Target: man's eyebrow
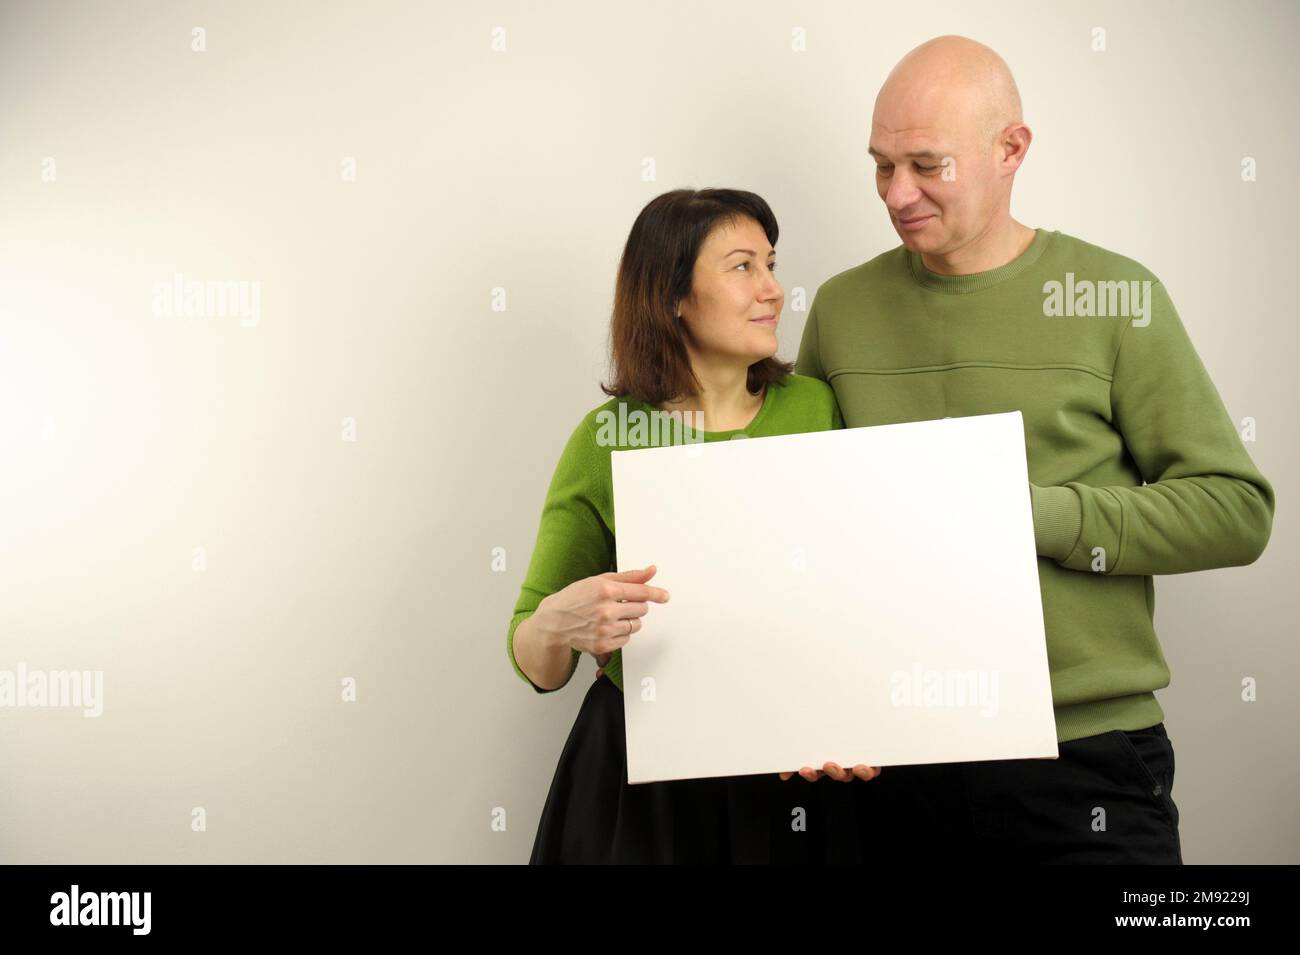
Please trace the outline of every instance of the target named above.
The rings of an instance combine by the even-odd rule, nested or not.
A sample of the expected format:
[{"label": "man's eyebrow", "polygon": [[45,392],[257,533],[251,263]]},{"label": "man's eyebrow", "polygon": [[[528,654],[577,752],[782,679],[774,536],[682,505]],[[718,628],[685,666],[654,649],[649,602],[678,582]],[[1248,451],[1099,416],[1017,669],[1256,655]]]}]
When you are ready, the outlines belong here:
[{"label": "man's eyebrow", "polygon": [[[945,154],[931,150],[916,150],[904,155],[908,157],[933,159],[934,160],[941,160],[945,158]],[[874,157],[884,159],[889,158],[872,147],[868,147],[868,153]]]},{"label": "man's eyebrow", "polygon": [[[725,257],[741,252],[751,255],[756,255],[757,253],[752,250],[746,249],[736,249],[723,256]],[[768,255],[775,255],[775,249],[770,249]]]}]

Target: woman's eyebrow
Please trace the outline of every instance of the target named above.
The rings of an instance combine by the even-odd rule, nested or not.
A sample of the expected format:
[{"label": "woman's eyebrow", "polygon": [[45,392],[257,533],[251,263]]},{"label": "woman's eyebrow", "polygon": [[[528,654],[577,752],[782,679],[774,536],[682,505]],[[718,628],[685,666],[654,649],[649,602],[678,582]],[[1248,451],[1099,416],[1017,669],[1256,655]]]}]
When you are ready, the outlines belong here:
[{"label": "woman's eyebrow", "polygon": [[[735,249],[723,256],[725,257],[741,252],[753,255],[757,254],[752,250],[746,249]],[[769,256],[776,254],[775,249],[771,249],[768,253]]]}]

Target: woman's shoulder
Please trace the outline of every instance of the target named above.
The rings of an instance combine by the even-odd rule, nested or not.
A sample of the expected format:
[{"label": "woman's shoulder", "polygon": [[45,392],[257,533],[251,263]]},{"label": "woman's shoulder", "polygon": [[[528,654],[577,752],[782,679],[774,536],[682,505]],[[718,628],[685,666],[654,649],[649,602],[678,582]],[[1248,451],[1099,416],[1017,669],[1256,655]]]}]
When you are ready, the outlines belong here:
[{"label": "woman's shoulder", "polygon": [[620,399],[611,399],[579,416],[575,423],[571,418],[566,437],[556,463],[552,486],[562,488],[568,492],[586,495],[602,501],[606,495],[610,477],[609,452],[616,447]]},{"label": "woman's shoulder", "polygon": [[634,417],[639,413],[644,414],[644,405],[631,396],[614,396],[588,411],[582,420],[580,426],[588,430],[597,446],[612,446],[618,443],[616,439],[611,440],[608,436],[617,432],[621,420],[625,431],[630,416]]},{"label": "woman's shoulder", "polygon": [[777,400],[781,407],[775,414],[781,422],[779,427],[795,431],[814,430],[834,430],[844,427],[833,390],[827,382],[817,378],[791,373],[782,378],[782,386],[777,389]]},{"label": "woman's shoulder", "polygon": [[646,406],[631,396],[620,397],[615,396],[590,409],[575,424],[570,434],[568,452],[594,456],[608,452],[628,443],[626,435],[631,425],[635,425],[641,417],[647,417]]},{"label": "woman's shoulder", "polygon": [[783,377],[781,384],[781,392],[785,398],[812,403],[834,403],[834,392],[828,383],[820,379],[795,373],[791,373]]}]

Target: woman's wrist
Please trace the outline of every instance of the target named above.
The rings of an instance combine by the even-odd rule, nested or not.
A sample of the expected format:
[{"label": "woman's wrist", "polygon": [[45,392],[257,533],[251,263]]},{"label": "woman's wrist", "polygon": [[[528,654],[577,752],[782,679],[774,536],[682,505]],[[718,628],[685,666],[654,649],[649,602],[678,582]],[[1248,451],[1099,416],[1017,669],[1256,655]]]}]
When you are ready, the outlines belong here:
[{"label": "woman's wrist", "polygon": [[539,604],[538,608],[527,620],[533,633],[532,638],[542,651],[549,654],[557,654],[560,649],[568,650],[567,640],[547,627],[545,623],[545,615],[543,606]]}]

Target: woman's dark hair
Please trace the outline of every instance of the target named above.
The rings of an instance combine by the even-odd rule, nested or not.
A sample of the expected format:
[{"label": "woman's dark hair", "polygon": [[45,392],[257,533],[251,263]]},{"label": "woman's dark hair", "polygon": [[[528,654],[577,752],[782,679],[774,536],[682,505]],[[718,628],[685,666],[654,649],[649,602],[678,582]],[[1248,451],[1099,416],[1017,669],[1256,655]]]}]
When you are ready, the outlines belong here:
[{"label": "woman's dark hair", "polygon": [[[689,296],[696,259],[709,233],[720,224],[734,225],[739,218],[750,217],[761,226],[774,249],[780,230],[769,205],[756,194],[739,190],[710,188],[701,190],[679,189],[657,196],[643,208],[632,227],[619,264],[610,330],[610,352],[613,380],[600,388],[613,397],[632,396],[653,406],[699,393],[701,386],[693,371],[685,342],[685,327],[675,314],[674,305]],[[772,356],[754,363],[748,368],[747,389],[754,396],[771,384],[780,385],[795,365]]]}]

